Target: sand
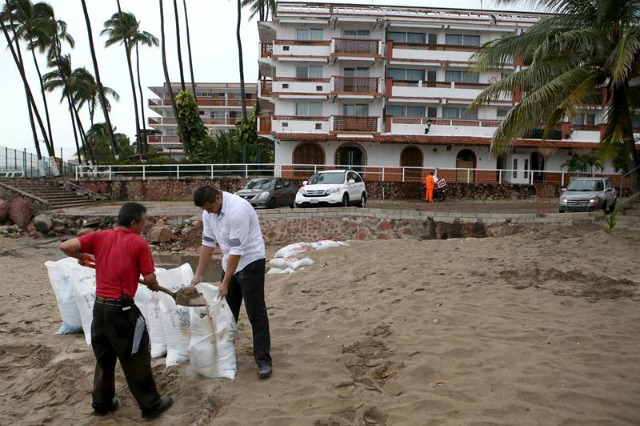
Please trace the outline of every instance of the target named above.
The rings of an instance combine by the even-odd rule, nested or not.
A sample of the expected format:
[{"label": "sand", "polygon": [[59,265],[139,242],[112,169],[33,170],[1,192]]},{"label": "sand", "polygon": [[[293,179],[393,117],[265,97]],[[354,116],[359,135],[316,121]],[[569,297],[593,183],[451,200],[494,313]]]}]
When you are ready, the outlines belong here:
[{"label": "sand", "polygon": [[[610,425],[640,424],[640,277],[638,270],[640,228],[617,228],[611,236],[601,231],[602,224],[572,226],[547,226],[534,232],[493,239],[432,241],[398,240],[350,242],[350,246],[307,253],[316,263],[291,275],[267,275],[267,301],[271,322],[274,375],[267,381],[259,381],[251,354],[251,332],[243,309],[237,342],[238,373],[235,382],[197,377],[188,364],[166,369],[162,358],[152,361],[160,392],[174,396],[175,405],[154,424],[173,425],[459,425]],[[116,389],[121,408],[103,419],[90,416],[93,356],[82,335],[54,336],[61,320],[43,262],[61,258],[54,241],[0,238],[0,424],[144,424],[118,367]]]}]

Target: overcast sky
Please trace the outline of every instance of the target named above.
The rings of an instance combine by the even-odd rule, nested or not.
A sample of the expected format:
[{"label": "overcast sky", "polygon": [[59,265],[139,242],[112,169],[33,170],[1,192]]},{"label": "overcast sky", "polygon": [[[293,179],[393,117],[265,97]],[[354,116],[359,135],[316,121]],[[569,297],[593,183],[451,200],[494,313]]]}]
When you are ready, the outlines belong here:
[{"label": "overcast sky", "polygon": [[[236,14],[236,0],[190,0],[187,2],[196,82],[239,82],[239,76],[235,36]],[[99,35],[104,23],[117,9],[116,0],[87,0],[102,83],[120,93],[120,102],[112,102],[111,120],[118,132],[126,133],[133,141],[135,130],[134,114],[126,58],[123,46],[104,47],[105,38]],[[22,82],[3,35],[0,41],[0,91],[2,98],[0,105],[0,146],[35,152]],[[83,13],[80,0],[45,0],[54,8],[57,18],[65,21],[76,43],[71,53],[73,68],[85,67],[94,75]],[[50,105],[56,155],[62,154],[65,159],[71,158],[75,150],[68,110],[59,103],[60,92],[47,94]],[[372,4],[455,8],[498,9],[492,0],[365,0],[329,1],[325,3]],[[242,34],[245,74],[245,82],[256,82],[258,73],[257,61],[259,48],[256,20],[247,21],[249,11],[245,9]],[[150,32],[160,39],[160,18],[157,0],[121,0],[122,9],[135,15],[141,23],[141,29]],[[161,49],[141,48],[141,76],[146,100],[154,95],[145,87],[162,85],[164,81],[161,58]],[[164,0],[169,72],[172,81],[179,81],[173,8],[173,0]],[[32,60],[27,60],[27,69],[36,99],[40,99],[39,90]],[[183,52],[186,80],[188,75],[186,39],[183,35]],[[101,113],[96,113],[96,121],[103,121]],[[145,110],[146,117],[156,115],[149,110]],[[41,70],[45,68],[43,59],[39,57]],[[84,121],[85,128],[89,128],[88,117]],[[181,32],[185,21],[181,18]],[[182,1],[178,1],[181,10]],[[41,149],[46,152],[43,143]]]}]

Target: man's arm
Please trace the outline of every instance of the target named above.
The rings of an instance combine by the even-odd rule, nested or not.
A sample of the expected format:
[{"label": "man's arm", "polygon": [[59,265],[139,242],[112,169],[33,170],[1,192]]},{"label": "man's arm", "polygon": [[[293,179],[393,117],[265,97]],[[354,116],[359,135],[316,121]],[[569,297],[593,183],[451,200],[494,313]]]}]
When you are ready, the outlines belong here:
[{"label": "man's arm", "polygon": [[154,291],[158,291],[159,284],[158,283],[156,278],[156,274],[153,272],[151,273],[143,276],[143,280],[144,285],[146,285],[149,290]]},{"label": "man's arm", "polygon": [[238,265],[240,261],[241,257],[240,255],[234,255],[230,254],[227,259],[227,262],[224,277],[219,287],[218,292],[218,297],[221,299],[227,295],[230,282],[232,280]]},{"label": "man's arm", "polygon": [[195,274],[191,282],[191,285],[195,285],[202,282],[204,273],[209,265],[212,256],[215,248],[202,245],[200,251],[199,259]]},{"label": "man's arm", "polygon": [[81,252],[82,246],[80,241],[77,237],[64,242],[59,246],[60,250],[70,257],[78,259],[81,265],[86,265],[87,262],[92,262],[94,257],[90,254]]}]

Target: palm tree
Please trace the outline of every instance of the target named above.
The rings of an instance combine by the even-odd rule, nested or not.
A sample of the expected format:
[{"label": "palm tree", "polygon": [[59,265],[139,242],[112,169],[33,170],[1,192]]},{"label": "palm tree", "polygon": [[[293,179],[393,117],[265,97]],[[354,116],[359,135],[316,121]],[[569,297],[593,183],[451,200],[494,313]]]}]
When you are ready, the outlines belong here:
[{"label": "palm tree", "polygon": [[177,53],[179,66],[181,86],[181,90],[186,90],[185,85],[184,73],[183,66],[181,50],[181,42],[179,20],[179,13],[178,9],[177,0],[173,0],[175,20],[176,31]]},{"label": "palm tree", "polygon": [[114,137],[111,123],[107,107],[107,103],[102,84],[99,72],[92,32],[91,28],[91,24],[86,4],[86,0],[81,0],[86,24],[87,28],[87,32],[92,59],[95,74],[95,78],[97,82],[100,101],[110,137],[112,145],[115,160],[119,160],[119,148]]},{"label": "palm tree", "polygon": [[188,57],[190,72],[192,91],[194,96],[197,101],[197,96],[195,86],[194,69],[193,71],[192,56],[190,38],[190,29],[189,25],[187,5],[186,0],[183,0],[183,6],[185,18],[185,27],[187,37]]},{"label": "palm tree", "polygon": [[245,7],[249,6],[251,11],[250,18],[254,18],[257,14],[260,21],[267,21],[269,18],[269,14],[273,15],[276,9],[276,0],[242,0],[242,6]]},{"label": "palm tree", "polygon": [[529,3],[554,14],[543,18],[523,34],[495,40],[483,45],[471,60],[478,61],[473,69],[480,71],[512,64],[516,57],[528,66],[493,84],[481,93],[471,106],[472,110],[512,92],[526,93],[526,97],[512,109],[494,134],[493,153],[501,153],[513,141],[523,137],[530,129],[538,127],[539,123],[545,123],[545,134],[549,134],[564,117],[573,117],[581,107],[602,103],[604,95],[605,131],[600,145],[606,147],[619,141],[623,142],[627,169],[631,171],[632,191],[638,191],[640,159],[635,147],[631,117],[630,99],[636,95],[638,88],[630,85],[631,80],[640,78],[640,30],[637,23],[640,18],[640,0],[603,0],[599,1],[581,0],[499,0],[500,3]]},{"label": "palm tree", "polygon": [[237,0],[237,17],[236,36],[238,48],[239,71],[240,77],[240,88],[241,104],[243,117],[243,121],[246,122],[248,118],[247,113],[245,93],[244,77],[243,54],[241,36],[241,31],[242,4],[242,0]]},{"label": "palm tree", "polygon": [[123,15],[119,0],[117,0],[118,11],[108,20],[104,24],[105,29],[101,31],[101,35],[108,35],[108,39],[105,43],[106,48],[118,42],[124,44],[130,80],[134,109],[136,133],[136,141],[139,155],[143,158],[143,152],[141,140],[140,121],[135,83],[131,58],[131,50],[130,35],[137,30],[138,23],[135,17],[129,13]]},{"label": "palm tree", "polygon": [[185,139],[179,114],[178,113],[169,75],[168,71],[166,49],[166,41],[164,27],[165,27],[164,20],[163,0],[159,0],[159,1],[161,32],[161,47],[163,70],[165,78],[165,83],[166,89],[169,93],[170,101],[171,99],[172,110],[177,124],[178,132],[185,154],[189,155],[189,151],[187,143]]}]

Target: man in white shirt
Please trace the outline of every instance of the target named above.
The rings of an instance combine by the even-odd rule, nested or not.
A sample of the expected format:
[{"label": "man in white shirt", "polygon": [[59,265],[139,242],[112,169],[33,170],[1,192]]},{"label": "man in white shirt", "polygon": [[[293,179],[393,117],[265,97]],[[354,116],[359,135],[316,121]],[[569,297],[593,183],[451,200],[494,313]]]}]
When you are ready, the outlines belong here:
[{"label": "man in white shirt", "polygon": [[272,375],[272,361],[270,355],[270,336],[269,323],[264,295],[265,265],[265,247],[258,216],[250,203],[240,197],[209,186],[203,186],[194,191],[194,204],[203,210],[202,217],[203,225],[202,244],[197,268],[192,283],[194,285],[200,282],[209,264],[215,247],[219,246],[223,254],[222,265],[223,272],[219,289],[219,298],[225,297],[237,322],[243,298],[247,314],[252,327],[254,358],[258,366],[258,375],[262,380]]}]

